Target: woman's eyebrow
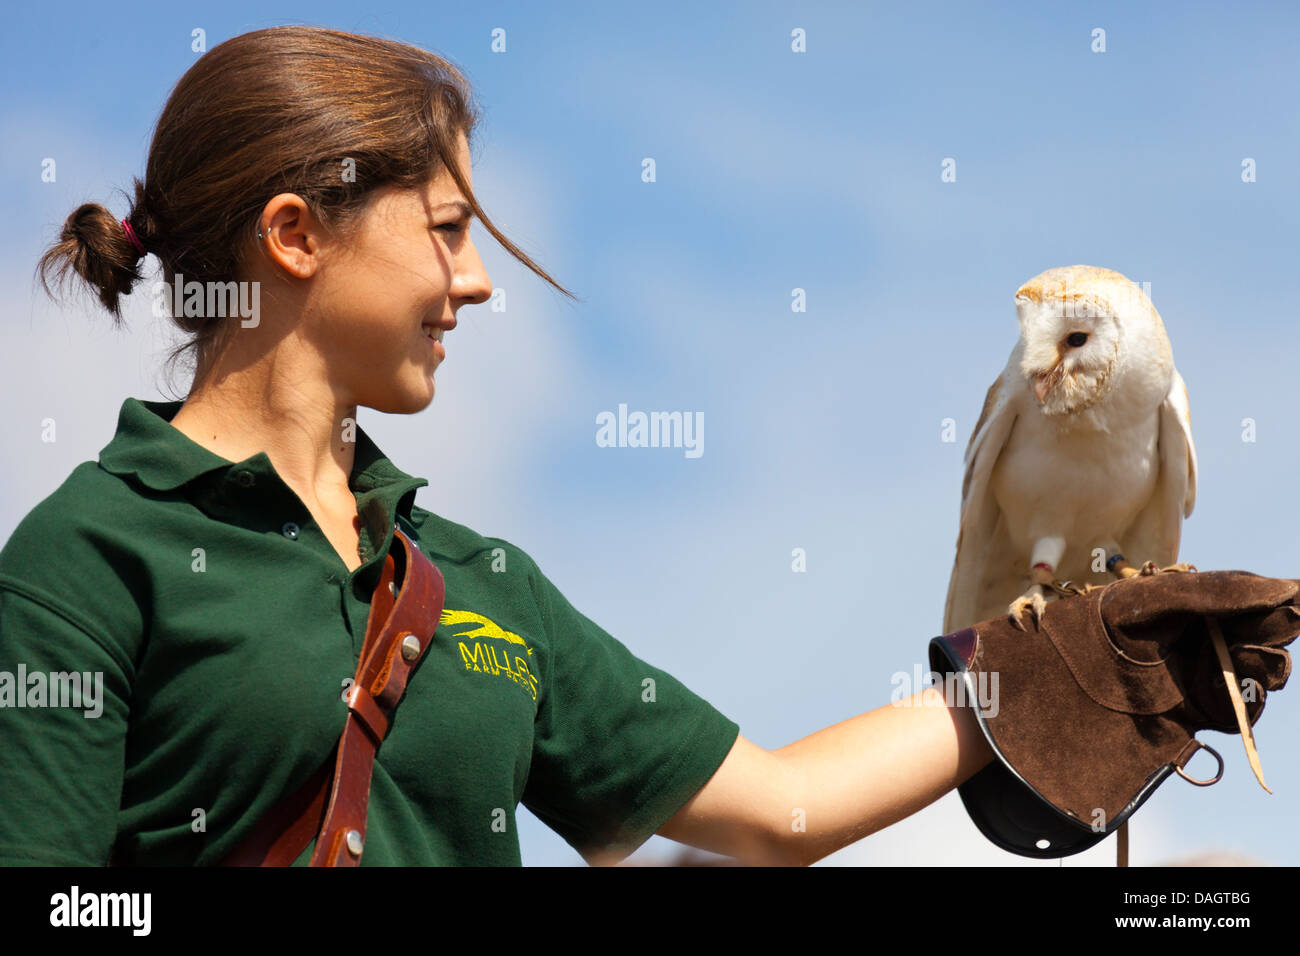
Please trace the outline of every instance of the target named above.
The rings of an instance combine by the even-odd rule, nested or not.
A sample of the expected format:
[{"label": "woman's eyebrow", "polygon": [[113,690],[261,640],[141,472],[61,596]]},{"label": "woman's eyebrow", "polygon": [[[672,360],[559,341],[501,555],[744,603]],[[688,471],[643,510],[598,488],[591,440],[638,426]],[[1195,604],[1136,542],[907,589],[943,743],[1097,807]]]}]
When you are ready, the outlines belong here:
[{"label": "woman's eyebrow", "polygon": [[447,207],[453,207],[459,209],[462,217],[473,218],[474,214],[472,209],[467,203],[462,200],[455,200],[441,203],[433,207],[434,211],[440,210]]}]

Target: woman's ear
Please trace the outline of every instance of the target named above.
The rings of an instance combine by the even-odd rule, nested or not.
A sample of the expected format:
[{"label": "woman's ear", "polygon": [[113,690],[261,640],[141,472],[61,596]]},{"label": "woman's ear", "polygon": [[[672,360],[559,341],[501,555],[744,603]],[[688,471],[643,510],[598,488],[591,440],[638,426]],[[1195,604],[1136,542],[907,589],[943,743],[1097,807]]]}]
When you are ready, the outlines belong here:
[{"label": "woman's ear", "polygon": [[324,230],[304,199],[293,193],[281,193],[272,198],[263,209],[259,222],[259,243],[263,254],[282,270],[298,278],[307,278],[314,274],[319,265],[319,257],[325,241]]}]

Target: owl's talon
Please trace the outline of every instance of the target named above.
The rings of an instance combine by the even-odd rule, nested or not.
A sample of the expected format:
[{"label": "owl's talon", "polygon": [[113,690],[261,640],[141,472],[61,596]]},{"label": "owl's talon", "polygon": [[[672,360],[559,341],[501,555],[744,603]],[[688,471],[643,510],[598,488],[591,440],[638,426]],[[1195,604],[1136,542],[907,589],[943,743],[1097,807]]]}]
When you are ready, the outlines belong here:
[{"label": "owl's talon", "polygon": [[1036,627],[1040,624],[1043,612],[1046,606],[1046,602],[1041,591],[1041,586],[1035,585],[1023,595],[1012,602],[1008,609],[1008,617],[1011,623],[1022,631],[1026,630],[1021,620],[1022,615],[1027,608],[1032,609]]},{"label": "owl's talon", "polygon": [[1103,586],[1085,582],[1081,585],[1076,584],[1072,581],[1068,581],[1057,583],[1057,590],[1065,596],[1085,595],[1096,590],[1100,590]]},{"label": "owl's talon", "polygon": [[1141,569],[1138,573],[1143,576],[1149,576],[1160,573],[1175,572],[1197,572],[1196,567],[1189,563],[1177,563],[1161,568],[1155,561],[1148,561],[1143,564]]},{"label": "owl's talon", "polygon": [[1072,580],[1060,581],[1053,580],[1052,585],[1053,590],[1061,597],[1068,597],[1088,593],[1088,590],[1097,588],[1095,585],[1090,585],[1086,583],[1081,586],[1075,584]]}]

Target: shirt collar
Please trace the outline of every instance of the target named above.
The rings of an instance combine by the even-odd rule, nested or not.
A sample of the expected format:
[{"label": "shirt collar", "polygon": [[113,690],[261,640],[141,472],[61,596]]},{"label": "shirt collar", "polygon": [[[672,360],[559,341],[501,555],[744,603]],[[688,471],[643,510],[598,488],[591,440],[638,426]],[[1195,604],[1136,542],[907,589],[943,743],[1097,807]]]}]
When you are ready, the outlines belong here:
[{"label": "shirt collar", "polygon": [[[224,469],[232,473],[249,470],[261,473],[275,473],[269,458],[264,451],[235,463],[201,446],[169,423],[184,402],[147,401],[128,396],[122,404],[114,437],[100,452],[99,463],[106,471],[123,477],[132,476],[147,487],[157,490],[174,490],[211,471]],[[402,485],[398,510],[409,522],[415,489],[429,485],[426,479],[414,477],[398,469],[358,425],[355,430],[354,462],[348,485],[355,491],[369,494],[380,489],[389,494],[399,490],[395,485]]]}]

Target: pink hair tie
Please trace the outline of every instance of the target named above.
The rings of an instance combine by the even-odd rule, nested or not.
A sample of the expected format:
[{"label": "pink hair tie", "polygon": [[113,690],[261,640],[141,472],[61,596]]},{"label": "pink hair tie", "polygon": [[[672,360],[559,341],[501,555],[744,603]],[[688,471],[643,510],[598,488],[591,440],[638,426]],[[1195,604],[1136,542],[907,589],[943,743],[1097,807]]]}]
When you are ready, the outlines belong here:
[{"label": "pink hair tie", "polygon": [[124,219],[120,221],[127,236],[143,258],[147,254],[145,249],[128,220]]}]

